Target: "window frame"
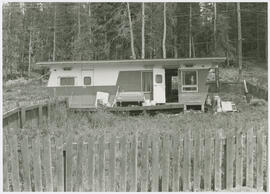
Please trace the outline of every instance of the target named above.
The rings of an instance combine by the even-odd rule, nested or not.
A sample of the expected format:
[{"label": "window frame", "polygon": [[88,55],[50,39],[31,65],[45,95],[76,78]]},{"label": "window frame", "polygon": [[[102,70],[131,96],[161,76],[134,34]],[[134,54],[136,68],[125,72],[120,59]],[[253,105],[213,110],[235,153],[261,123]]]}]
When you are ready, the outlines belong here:
[{"label": "window frame", "polygon": [[[83,76],[83,84],[84,86],[92,86],[93,85],[92,82],[92,76],[85,75],[87,76]],[[85,78],[90,78],[90,84],[88,84],[86,85],[85,82]]]},{"label": "window frame", "polygon": [[[164,74],[159,73],[157,74],[155,74],[155,84],[163,84],[163,78],[164,80],[163,75]],[[160,76],[161,78],[161,82],[157,82],[157,76]]]},{"label": "window frame", "polygon": [[[184,93],[191,93],[198,92],[198,77],[199,79],[198,74],[198,70],[194,70],[191,69],[187,70],[181,70],[181,83],[182,81],[181,86],[181,91]],[[196,72],[196,84],[194,85],[184,85],[184,81],[183,72]],[[194,88],[192,87],[196,87],[196,90],[191,90],[189,91],[183,89],[185,88]]]},{"label": "window frame", "polygon": [[[141,91],[145,93],[152,93],[153,91],[154,84],[153,83],[153,71],[149,70],[144,70],[146,71],[141,71]],[[152,91],[143,91],[143,73],[152,73]]]},{"label": "window frame", "polygon": [[[76,77],[74,76],[60,76],[58,77],[59,81],[59,87],[72,87],[76,86]],[[74,80],[74,84],[72,85],[61,85],[61,78],[73,78]]]}]

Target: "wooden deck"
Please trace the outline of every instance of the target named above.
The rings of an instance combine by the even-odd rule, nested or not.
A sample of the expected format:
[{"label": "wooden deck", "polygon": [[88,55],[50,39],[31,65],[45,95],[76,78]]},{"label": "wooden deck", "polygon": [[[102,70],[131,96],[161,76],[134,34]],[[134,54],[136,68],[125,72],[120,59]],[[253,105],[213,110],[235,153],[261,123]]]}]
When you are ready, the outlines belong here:
[{"label": "wooden deck", "polygon": [[[175,103],[171,103],[173,104],[168,104],[152,106],[137,106],[119,107],[107,107],[103,109],[106,110],[110,112],[164,112],[170,111],[175,112],[175,111],[179,112],[182,112],[184,108],[184,106],[183,104]],[[91,108],[72,108],[72,110],[77,111],[91,112],[95,112],[99,110],[100,108],[93,107]]]},{"label": "wooden deck", "polygon": [[188,93],[183,93],[179,94],[179,103],[182,104],[183,104],[185,110],[186,110],[186,106],[193,105],[199,105],[201,106],[201,110],[204,111],[204,106],[207,95],[207,93],[195,93],[192,92]]}]

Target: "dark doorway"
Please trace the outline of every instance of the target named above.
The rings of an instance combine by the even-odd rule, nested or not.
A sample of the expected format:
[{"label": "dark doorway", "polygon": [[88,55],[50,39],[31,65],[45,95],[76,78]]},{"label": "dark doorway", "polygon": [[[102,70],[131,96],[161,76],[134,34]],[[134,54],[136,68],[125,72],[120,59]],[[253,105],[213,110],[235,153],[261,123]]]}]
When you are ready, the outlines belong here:
[{"label": "dark doorway", "polygon": [[166,94],[166,102],[178,102],[178,69],[165,69],[165,76]]}]

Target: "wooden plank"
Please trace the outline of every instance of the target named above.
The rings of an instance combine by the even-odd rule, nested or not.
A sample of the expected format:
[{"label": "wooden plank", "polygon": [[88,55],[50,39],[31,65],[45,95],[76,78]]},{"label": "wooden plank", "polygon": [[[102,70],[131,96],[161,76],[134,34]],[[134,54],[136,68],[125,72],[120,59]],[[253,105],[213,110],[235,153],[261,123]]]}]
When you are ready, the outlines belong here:
[{"label": "wooden plank", "polygon": [[21,112],[20,110],[21,114],[21,120],[20,118],[21,122],[20,127],[23,128],[26,120],[26,114],[25,107],[21,107]]},{"label": "wooden plank", "polygon": [[194,158],[193,156],[194,160],[193,176],[194,178],[194,191],[200,191],[200,187],[201,169],[201,137],[201,132],[202,131],[198,130],[194,133]]},{"label": "wooden plank", "polygon": [[104,135],[102,135],[99,139],[99,160],[98,177],[98,191],[100,192],[104,192],[105,190],[105,148]]},{"label": "wooden plank", "polygon": [[126,185],[127,176],[126,178],[127,174],[126,175],[127,167],[127,139],[126,135],[123,135],[121,138],[121,153],[120,170],[120,191],[122,192],[126,192],[126,188],[127,184]]},{"label": "wooden plank", "polygon": [[254,147],[253,142],[253,128],[249,128],[247,132],[247,166],[246,171],[247,169],[246,177],[247,175],[246,182],[246,186],[252,188],[253,188],[253,151]]},{"label": "wooden plank", "polygon": [[264,190],[267,192],[269,192],[269,177],[268,179],[269,174],[268,169],[269,171],[268,158],[268,148],[269,144],[268,139],[268,135],[264,136],[263,137],[263,144],[264,156],[264,160],[266,164],[265,165],[265,170],[266,174],[265,172],[267,178],[264,179],[264,185],[267,187]]},{"label": "wooden plank", "polygon": [[191,190],[190,185],[190,161],[191,163],[190,158],[191,149],[190,140],[190,131],[188,130],[185,131],[184,142],[184,159],[183,176],[183,191],[189,191]]},{"label": "wooden plank", "polygon": [[157,192],[159,191],[159,170],[160,172],[159,163],[159,136],[155,134],[153,135],[152,144],[152,162],[152,190],[150,191]]},{"label": "wooden plank", "polygon": [[221,167],[222,157],[222,141],[221,132],[222,131],[218,130],[215,135],[215,185],[215,191],[220,191],[221,189],[221,171],[222,165]]},{"label": "wooden plank", "polygon": [[259,191],[263,191],[263,142],[264,144],[263,139],[262,133],[263,134],[261,130],[257,130],[256,137],[257,135],[257,139],[256,154],[256,160],[257,178],[257,184],[256,184],[258,192]]},{"label": "wooden plank", "polygon": [[11,160],[12,170],[12,181],[13,191],[18,192],[20,192],[21,191],[19,179],[19,168],[18,151],[18,143],[17,136],[15,133],[11,136],[9,136],[10,142],[9,141],[9,146],[11,150],[11,154],[10,152],[11,157],[10,160]]},{"label": "wooden plank", "polygon": [[111,192],[115,192],[115,166],[116,168],[115,163],[115,149],[116,139],[114,135],[112,135],[110,141],[110,157],[109,172],[110,176],[109,174],[109,191]]},{"label": "wooden plank", "polygon": [[172,191],[174,192],[178,192],[179,190],[179,140],[180,138],[178,134],[174,134],[173,139],[172,137],[173,141],[173,169],[172,173],[173,171],[172,180],[173,178],[172,187]]},{"label": "wooden plank", "polygon": [[243,173],[243,137],[241,133],[238,133],[236,136],[236,156],[235,154],[236,158],[236,187],[242,187]]},{"label": "wooden plank", "polygon": [[88,187],[89,185],[88,190],[91,191],[95,191],[94,188],[94,160],[95,162],[94,158],[95,158],[94,152],[95,144],[94,137],[92,136],[90,136],[88,140],[88,154],[87,152],[88,160]]},{"label": "wooden plank", "polygon": [[52,169],[51,164],[52,166],[51,153],[51,143],[50,136],[51,135],[47,134],[42,137],[43,141],[44,159],[44,170],[45,176],[46,188],[45,192],[46,191],[52,192],[53,190],[53,184],[52,173]]},{"label": "wooden plank", "polygon": [[142,175],[141,190],[143,192],[147,192],[148,190],[148,173],[149,169],[148,164],[148,134],[144,134],[143,136],[142,149],[142,166],[141,177]]},{"label": "wooden plank", "polygon": [[39,127],[41,127],[43,122],[43,115],[42,110],[42,106],[41,104],[38,108],[38,123]]},{"label": "wooden plank", "polygon": [[47,104],[47,118],[48,126],[49,126],[51,119],[51,104],[49,101]]},{"label": "wooden plank", "polygon": [[211,189],[211,177],[212,161],[211,157],[212,153],[211,151],[212,147],[212,141],[211,134],[208,129],[207,131],[206,129],[205,136],[205,146],[204,164],[204,191],[210,191]]},{"label": "wooden plank", "polygon": [[136,132],[133,136],[132,143],[131,148],[132,146],[131,155],[131,186],[130,191],[132,192],[136,192],[137,190],[137,134]]},{"label": "wooden plank", "polygon": [[33,161],[33,168],[34,178],[35,192],[41,192],[42,190],[42,182],[41,167],[41,163],[40,146],[40,139],[38,134],[32,141],[33,157],[32,155]]},{"label": "wooden plank", "polygon": [[229,134],[226,139],[226,188],[227,190],[231,190],[233,186],[233,163],[234,159],[233,154],[234,138],[232,134]]},{"label": "wooden plank", "polygon": [[169,149],[170,151],[169,144],[169,135],[165,134],[163,138],[163,146],[162,163],[162,191],[168,192],[169,188],[169,164],[170,154]]},{"label": "wooden plank", "polygon": [[67,139],[66,144],[66,169],[64,169],[66,173],[65,172],[66,178],[65,176],[66,182],[66,190],[67,192],[71,192],[72,190],[72,168],[73,154],[72,150],[74,149],[72,149],[73,141],[72,134],[70,134]]},{"label": "wooden plank", "polygon": [[23,174],[23,191],[31,191],[31,182],[30,175],[29,156],[28,141],[28,137],[26,134],[23,138],[21,147],[22,149],[22,164],[23,170],[22,168]]},{"label": "wooden plank", "polygon": [[63,192],[64,190],[64,176],[63,178],[64,173],[63,162],[64,164],[63,157],[63,138],[64,137],[60,136],[56,138],[56,175],[57,185],[56,183],[57,188],[57,192]]},{"label": "wooden plank", "polygon": [[3,190],[4,192],[8,192],[9,190],[9,183],[8,168],[8,164],[10,161],[9,162],[8,150],[8,146],[6,141],[6,137],[7,136],[3,135]]},{"label": "wooden plank", "polygon": [[77,192],[81,192],[82,190],[82,183],[83,179],[82,175],[83,175],[82,171],[82,167],[83,155],[82,157],[83,151],[83,139],[79,139],[78,141],[77,152],[77,163],[76,178],[75,191]]}]

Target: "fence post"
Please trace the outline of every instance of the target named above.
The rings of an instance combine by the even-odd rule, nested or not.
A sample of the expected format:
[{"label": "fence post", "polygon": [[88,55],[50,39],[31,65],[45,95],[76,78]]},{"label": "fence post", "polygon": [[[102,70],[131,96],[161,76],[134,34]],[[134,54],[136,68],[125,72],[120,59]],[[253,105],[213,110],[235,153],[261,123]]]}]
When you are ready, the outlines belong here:
[{"label": "fence post", "polygon": [[23,128],[26,120],[26,114],[25,107],[21,107],[21,111],[19,112],[21,112],[21,116],[20,121],[21,119],[20,128]]},{"label": "fence post", "polygon": [[173,184],[172,182],[173,186],[172,187],[174,192],[178,192],[179,190],[179,135],[177,134],[175,134],[173,138]]},{"label": "fence post", "polygon": [[53,191],[53,186],[52,171],[51,164],[52,166],[51,153],[51,147],[50,134],[47,134],[42,137],[42,138],[44,153],[44,158],[43,163],[45,175],[46,187],[46,191]]},{"label": "fence post", "polygon": [[236,134],[236,153],[235,151],[236,155],[235,155],[236,157],[236,187],[240,187],[242,186],[243,172],[243,137],[241,132],[240,132]]},{"label": "fence post", "polygon": [[211,158],[212,152],[211,153],[212,145],[212,139],[211,134],[208,129],[207,131],[206,129],[205,134],[205,144],[204,164],[204,191],[210,191],[211,189],[211,176],[212,162]]},{"label": "fence post", "polygon": [[9,142],[9,146],[11,150],[11,156],[12,174],[12,181],[13,191],[17,192],[21,191],[20,187],[19,178],[19,167],[18,152],[18,148],[17,137],[16,133],[12,130],[11,131],[11,135],[9,137],[10,141]]},{"label": "fence post", "polygon": [[194,134],[194,166],[193,170],[194,184],[194,191],[200,191],[200,187],[201,169],[201,137],[201,131],[199,128]]},{"label": "fence post", "polygon": [[135,135],[134,133],[132,143],[131,160],[131,192],[136,192],[137,190],[137,132],[135,132]]},{"label": "fence post", "polygon": [[257,138],[256,155],[256,161],[257,167],[256,165],[257,173],[257,184],[256,184],[258,191],[263,191],[263,139],[262,134],[263,134],[261,130],[257,130],[257,135],[256,133]]},{"label": "fence post", "polygon": [[231,189],[233,188],[233,160],[234,162],[233,151],[234,141],[233,134],[230,133],[227,137],[226,140],[226,189],[230,190]]},{"label": "fence post", "polygon": [[127,166],[126,168],[127,160],[127,143],[126,134],[124,134],[121,139],[121,156],[120,167],[121,171],[120,173],[121,177],[119,178],[121,178],[120,183],[120,191],[122,192],[126,192],[126,174]]},{"label": "fence post", "polygon": [[164,134],[163,138],[163,145],[162,162],[162,191],[168,192],[169,188],[169,161],[170,157],[169,140],[169,136],[168,134]]},{"label": "fence post", "polygon": [[147,192],[148,190],[148,170],[149,172],[148,163],[148,134],[144,134],[143,136],[142,149],[142,169],[141,174],[142,178],[141,191],[143,192]]},{"label": "fence post", "polygon": [[105,173],[104,169],[105,163],[105,151],[104,147],[105,147],[104,139],[104,135],[102,135],[99,139],[99,156],[98,160],[99,159],[98,178],[99,188],[98,186],[99,190],[97,191],[102,192],[104,192],[105,186],[105,179],[104,181]]},{"label": "fence post", "polygon": [[222,148],[221,132],[219,129],[216,133],[215,140],[215,189],[216,191],[220,191],[221,189],[221,170]]},{"label": "fence post", "polygon": [[116,140],[114,134],[112,134],[110,141],[110,166],[109,171],[110,175],[109,182],[110,183],[109,186],[110,192],[114,192],[115,190],[115,142]]},{"label": "fence post", "polygon": [[88,154],[87,152],[88,156],[88,179],[89,191],[95,191],[94,188],[94,163],[95,155],[94,155],[95,142],[93,136],[90,136],[88,142]]},{"label": "fence post", "polygon": [[28,141],[28,137],[26,134],[23,138],[21,148],[22,146],[22,156],[23,172],[23,182],[24,190],[22,191],[31,191],[31,185],[30,174],[29,157]]},{"label": "fence post", "polygon": [[247,172],[246,177],[247,187],[253,188],[253,148],[254,150],[253,141],[253,128],[249,128],[247,132],[247,169],[246,167]]},{"label": "fence post", "polygon": [[9,190],[9,182],[8,169],[8,165],[10,161],[9,162],[8,150],[7,146],[6,135],[3,135],[3,190],[4,192],[8,192]]},{"label": "fence post", "polygon": [[152,144],[152,176],[152,191],[154,192],[158,192],[159,190],[159,170],[160,172],[159,163],[159,152],[158,148],[159,142],[159,136],[156,134],[153,135]]},{"label": "fence post", "polygon": [[66,187],[65,187],[67,192],[71,192],[72,190],[72,168],[73,154],[72,149],[73,141],[72,134],[70,133],[66,141],[66,159],[65,161],[66,165],[66,169],[63,170],[67,173],[65,173],[66,177],[65,175],[66,183]]},{"label": "fence post", "polygon": [[191,148],[190,141],[190,130],[186,129],[188,130],[185,130],[184,143],[184,159],[183,180],[183,191],[189,191],[191,190],[190,185],[190,162],[191,164],[190,157],[190,152],[191,154],[190,146]]},{"label": "fence post", "polygon": [[75,191],[80,192],[82,192],[82,185],[83,177],[82,179],[83,174],[82,171],[82,167],[83,155],[82,157],[83,151],[83,140],[81,137],[78,141],[77,146],[78,144],[77,149],[77,164],[76,177],[77,175],[76,182]]}]

